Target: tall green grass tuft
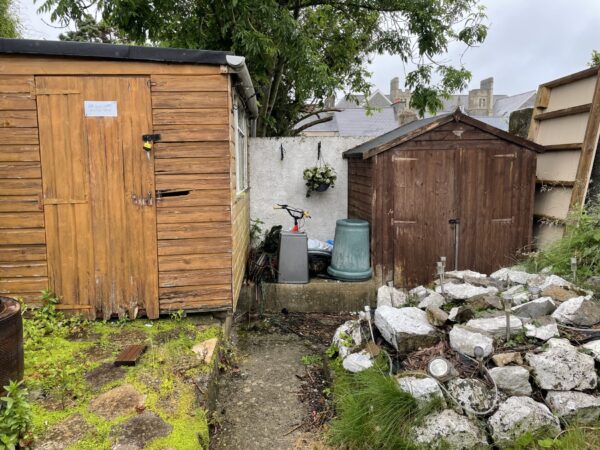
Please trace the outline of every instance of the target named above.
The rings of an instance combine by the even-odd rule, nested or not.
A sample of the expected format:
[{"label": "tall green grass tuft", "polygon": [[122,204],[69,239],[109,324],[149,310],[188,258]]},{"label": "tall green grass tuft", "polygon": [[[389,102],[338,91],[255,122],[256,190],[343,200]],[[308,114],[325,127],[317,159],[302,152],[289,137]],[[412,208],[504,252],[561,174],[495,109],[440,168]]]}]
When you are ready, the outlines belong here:
[{"label": "tall green grass tuft", "polygon": [[560,275],[568,279],[573,278],[570,263],[570,258],[575,255],[578,261],[577,268],[577,283],[585,282],[589,277],[600,274],[600,204],[595,204],[580,212],[571,215],[567,223],[566,231],[563,238],[541,251],[531,255],[525,263],[526,267],[531,271],[538,271],[547,266],[551,266],[555,274]]},{"label": "tall green grass tuft", "polygon": [[412,428],[420,423],[426,415],[442,408],[441,400],[435,400],[425,405],[418,404],[411,394],[399,390],[396,380],[374,367],[355,374],[337,371],[333,391],[336,416],[332,421],[329,433],[330,443],[352,450],[359,449],[365,450],[376,449],[412,450],[420,448],[412,443],[409,435]]}]

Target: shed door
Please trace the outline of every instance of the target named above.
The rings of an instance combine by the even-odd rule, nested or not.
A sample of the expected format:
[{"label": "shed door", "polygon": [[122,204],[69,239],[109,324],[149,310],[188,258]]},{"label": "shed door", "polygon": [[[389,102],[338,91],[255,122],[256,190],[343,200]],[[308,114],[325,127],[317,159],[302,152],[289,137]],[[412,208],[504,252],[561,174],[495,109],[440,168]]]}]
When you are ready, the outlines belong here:
[{"label": "shed door", "polygon": [[413,286],[432,279],[435,273],[435,265],[442,255],[447,257],[447,266],[452,267],[454,263],[453,254],[453,229],[448,223],[449,219],[457,217],[457,201],[455,181],[457,159],[455,150],[441,151],[400,151],[396,150],[391,152],[391,167],[393,171],[392,184],[396,186],[393,193],[394,203],[391,220],[394,239],[394,283],[398,286]]},{"label": "shed door", "polygon": [[154,201],[154,158],[148,159],[142,145],[142,135],[152,133],[150,92],[147,77],[37,77],[36,81],[49,275],[50,286],[61,297],[64,305],[75,310],[88,311],[90,317],[99,312],[106,318],[113,314],[134,314],[137,308],[144,308],[151,319],[158,316],[157,248],[156,241],[156,215]]}]

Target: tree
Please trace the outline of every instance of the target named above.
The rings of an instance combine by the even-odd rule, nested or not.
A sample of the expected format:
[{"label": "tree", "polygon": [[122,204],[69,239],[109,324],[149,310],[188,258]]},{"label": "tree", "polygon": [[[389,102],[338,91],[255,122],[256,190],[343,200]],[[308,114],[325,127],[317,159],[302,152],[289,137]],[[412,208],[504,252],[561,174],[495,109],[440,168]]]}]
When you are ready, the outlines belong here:
[{"label": "tree", "polygon": [[74,19],[75,25],[75,30],[68,31],[59,35],[59,39],[65,41],[91,42],[102,43],[128,43],[128,39],[112,27],[108,25],[103,21],[97,22],[94,17],[88,14],[84,14],[83,17]]},{"label": "tree", "polygon": [[590,67],[600,66],[600,52],[596,50],[592,50],[591,60],[588,64],[589,68]]},{"label": "tree", "polygon": [[433,113],[442,106],[440,98],[466,87],[471,75],[465,68],[436,62],[436,58],[447,53],[450,43],[457,42],[467,47],[482,43],[486,36],[487,28],[483,23],[485,15],[477,0],[166,0],[41,0],[40,12],[52,12],[52,18],[65,24],[82,19],[92,9],[99,13],[106,24],[117,29],[132,42],[140,44],[233,51],[245,57],[256,89],[260,112],[257,124],[258,135],[287,135],[295,133],[294,126],[302,120],[324,121],[321,113],[328,111],[325,100],[337,91],[369,95],[370,88],[367,64],[374,54],[388,53],[399,56],[404,63],[415,63],[417,68],[408,74],[405,84],[414,92],[410,104],[422,114],[428,111]]},{"label": "tree", "polygon": [[16,38],[20,37],[20,31],[19,33],[20,24],[16,13],[14,7],[13,0],[0,0],[0,37],[5,38]]}]

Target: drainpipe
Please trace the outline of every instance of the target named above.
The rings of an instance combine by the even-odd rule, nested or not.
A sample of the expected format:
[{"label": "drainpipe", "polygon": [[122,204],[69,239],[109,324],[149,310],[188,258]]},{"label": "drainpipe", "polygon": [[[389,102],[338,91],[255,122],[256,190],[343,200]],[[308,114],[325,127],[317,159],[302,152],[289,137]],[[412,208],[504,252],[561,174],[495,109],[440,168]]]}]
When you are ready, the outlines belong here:
[{"label": "drainpipe", "polygon": [[243,97],[248,108],[249,115],[252,120],[251,123],[251,136],[256,136],[256,120],[258,116],[258,109],[256,99],[256,95],[251,78],[245,63],[245,58],[241,56],[231,55],[226,55],[226,61],[231,72],[236,74],[241,83],[238,85],[240,92]]}]

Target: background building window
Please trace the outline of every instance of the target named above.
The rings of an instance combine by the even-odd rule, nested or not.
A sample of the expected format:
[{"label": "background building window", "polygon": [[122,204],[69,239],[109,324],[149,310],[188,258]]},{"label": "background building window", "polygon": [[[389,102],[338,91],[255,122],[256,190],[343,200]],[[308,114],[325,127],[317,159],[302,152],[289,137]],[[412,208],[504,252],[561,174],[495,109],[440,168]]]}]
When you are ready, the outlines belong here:
[{"label": "background building window", "polygon": [[486,106],[486,99],[484,98],[480,98],[479,101],[479,107],[481,108],[485,108]]}]

